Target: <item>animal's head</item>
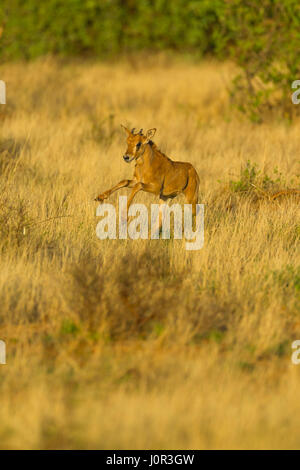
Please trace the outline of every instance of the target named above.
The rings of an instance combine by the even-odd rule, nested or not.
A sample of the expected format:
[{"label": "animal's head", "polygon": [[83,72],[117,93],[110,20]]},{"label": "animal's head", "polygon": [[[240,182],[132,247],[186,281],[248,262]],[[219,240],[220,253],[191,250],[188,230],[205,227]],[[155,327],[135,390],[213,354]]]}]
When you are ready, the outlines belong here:
[{"label": "animal's head", "polygon": [[135,129],[134,128],[130,131],[129,129],[122,125],[122,126],[126,132],[127,136],[127,149],[123,157],[124,160],[128,163],[134,160],[136,160],[141,156],[144,151],[144,146],[149,143],[155,134],[156,128],[149,129],[144,136],[142,128],[138,133],[134,133]]}]

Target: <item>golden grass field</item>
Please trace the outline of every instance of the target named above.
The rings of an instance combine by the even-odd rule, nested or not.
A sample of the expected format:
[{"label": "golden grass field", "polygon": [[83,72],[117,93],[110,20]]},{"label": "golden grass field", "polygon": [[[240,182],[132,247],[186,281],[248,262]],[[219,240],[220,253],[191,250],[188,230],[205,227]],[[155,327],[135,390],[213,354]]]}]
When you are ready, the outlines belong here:
[{"label": "golden grass field", "polygon": [[[1,78],[7,85],[7,104],[0,106],[0,338],[6,342],[8,364],[0,366],[0,449],[185,449],[300,448],[300,367],[291,363],[291,342],[300,338],[299,199],[297,195],[283,196],[271,202],[267,196],[287,187],[299,188],[299,122],[289,126],[284,121],[254,126],[231,109],[226,88],[232,75],[231,65],[206,62],[197,65],[189,61],[156,56],[116,63],[62,62],[49,58],[30,63],[14,63],[1,65]],[[94,197],[122,179],[132,176],[133,168],[122,160],[127,143],[120,123],[137,128],[157,127],[155,143],[173,159],[192,162],[200,177],[200,203],[205,203],[205,244],[201,251],[185,251],[185,240],[99,240],[96,235],[97,218]],[[237,191],[248,159],[262,171],[243,191]],[[154,196],[139,193],[134,202],[158,203]],[[108,201],[117,202],[117,192]],[[282,175],[277,182],[276,166]],[[128,195],[128,188],[119,192]]]}]

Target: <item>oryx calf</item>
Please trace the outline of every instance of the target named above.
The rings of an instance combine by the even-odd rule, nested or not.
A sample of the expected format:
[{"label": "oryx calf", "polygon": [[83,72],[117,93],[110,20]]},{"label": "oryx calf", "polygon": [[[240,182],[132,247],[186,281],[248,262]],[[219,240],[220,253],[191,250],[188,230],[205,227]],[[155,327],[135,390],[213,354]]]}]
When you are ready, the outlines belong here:
[{"label": "oryx calf", "polygon": [[123,157],[124,161],[128,163],[135,161],[135,167],[133,179],[126,179],[121,181],[115,186],[99,195],[95,200],[102,202],[110,196],[113,192],[125,187],[133,189],[128,199],[127,211],[135,196],[140,190],[158,195],[161,203],[182,193],[184,194],[187,204],[191,204],[193,216],[196,216],[196,205],[198,201],[199,177],[194,167],[190,163],[175,161],[172,160],[159,150],[152,140],[156,130],[155,128],[149,129],[144,136],[142,129],[137,133],[133,133],[135,129],[130,130],[123,126],[127,134],[127,149]]}]

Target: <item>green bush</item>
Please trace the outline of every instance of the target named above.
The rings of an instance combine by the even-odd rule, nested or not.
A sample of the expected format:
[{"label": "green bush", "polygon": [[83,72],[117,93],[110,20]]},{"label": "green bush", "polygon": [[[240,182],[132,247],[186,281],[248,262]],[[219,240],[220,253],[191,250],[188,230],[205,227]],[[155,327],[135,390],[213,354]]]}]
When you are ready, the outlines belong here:
[{"label": "green bush", "polygon": [[258,190],[259,191],[266,194],[271,192],[275,193],[275,192],[283,189],[288,186],[293,186],[294,182],[295,184],[294,178],[287,182],[282,174],[276,166],[273,170],[273,173],[270,177],[266,172],[259,169],[257,164],[248,160],[241,168],[239,178],[236,180],[230,180],[229,185],[231,191],[235,193],[250,193]]},{"label": "green bush", "polygon": [[298,55],[300,36],[300,3],[296,0],[229,0],[225,9],[226,23],[226,43],[225,47],[229,55],[240,67],[242,71],[234,80],[231,92],[234,101],[242,112],[246,113],[253,121],[260,122],[270,115],[278,115],[290,119],[300,112],[299,107],[294,105],[291,100],[292,92],[291,86],[293,81],[300,78],[300,66]]},{"label": "green bush", "polygon": [[6,59],[23,57],[30,59],[46,53],[69,55],[95,55],[101,57],[145,48],[151,50],[172,49],[182,51],[192,50],[198,54],[213,52],[219,33],[218,29],[219,15],[224,2],[220,0],[187,1],[183,0],[126,0],[48,0],[44,2],[37,0],[2,0],[3,7],[0,16],[0,21],[4,26],[4,34],[0,44],[0,53]]},{"label": "green bush", "polygon": [[0,25],[4,31],[0,41],[0,56],[3,60],[20,59],[31,59],[48,53],[64,56],[87,56],[103,58],[144,50],[150,51],[171,50],[183,53],[192,53],[196,58],[209,54],[221,59],[230,58],[240,66],[241,72],[233,81],[231,92],[233,102],[254,121],[259,122],[275,112],[289,119],[299,113],[300,108],[292,104],[291,98],[292,92],[291,85],[293,81],[300,78],[300,67],[297,55],[300,39],[300,5],[298,0],[87,0],[49,0],[45,2],[38,0],[2,0],[2,7],[0,11]]}]

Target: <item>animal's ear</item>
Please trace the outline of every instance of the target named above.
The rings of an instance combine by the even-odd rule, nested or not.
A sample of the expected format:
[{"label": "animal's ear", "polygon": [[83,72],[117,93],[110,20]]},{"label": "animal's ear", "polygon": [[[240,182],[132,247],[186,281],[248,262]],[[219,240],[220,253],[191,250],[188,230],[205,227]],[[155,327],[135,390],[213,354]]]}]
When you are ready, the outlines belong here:
[{"label": "animal's ear", "polygon": [[123,125],[121,123],[121,127],[125,130],[128,135],[131,133],[129,129]]},{"label": "animal's ear", "polygon": [[153,129],[149,129],[146,133],[147,141],[151,140],[154,136],[156,132],[156,128],[151,128]]}]

